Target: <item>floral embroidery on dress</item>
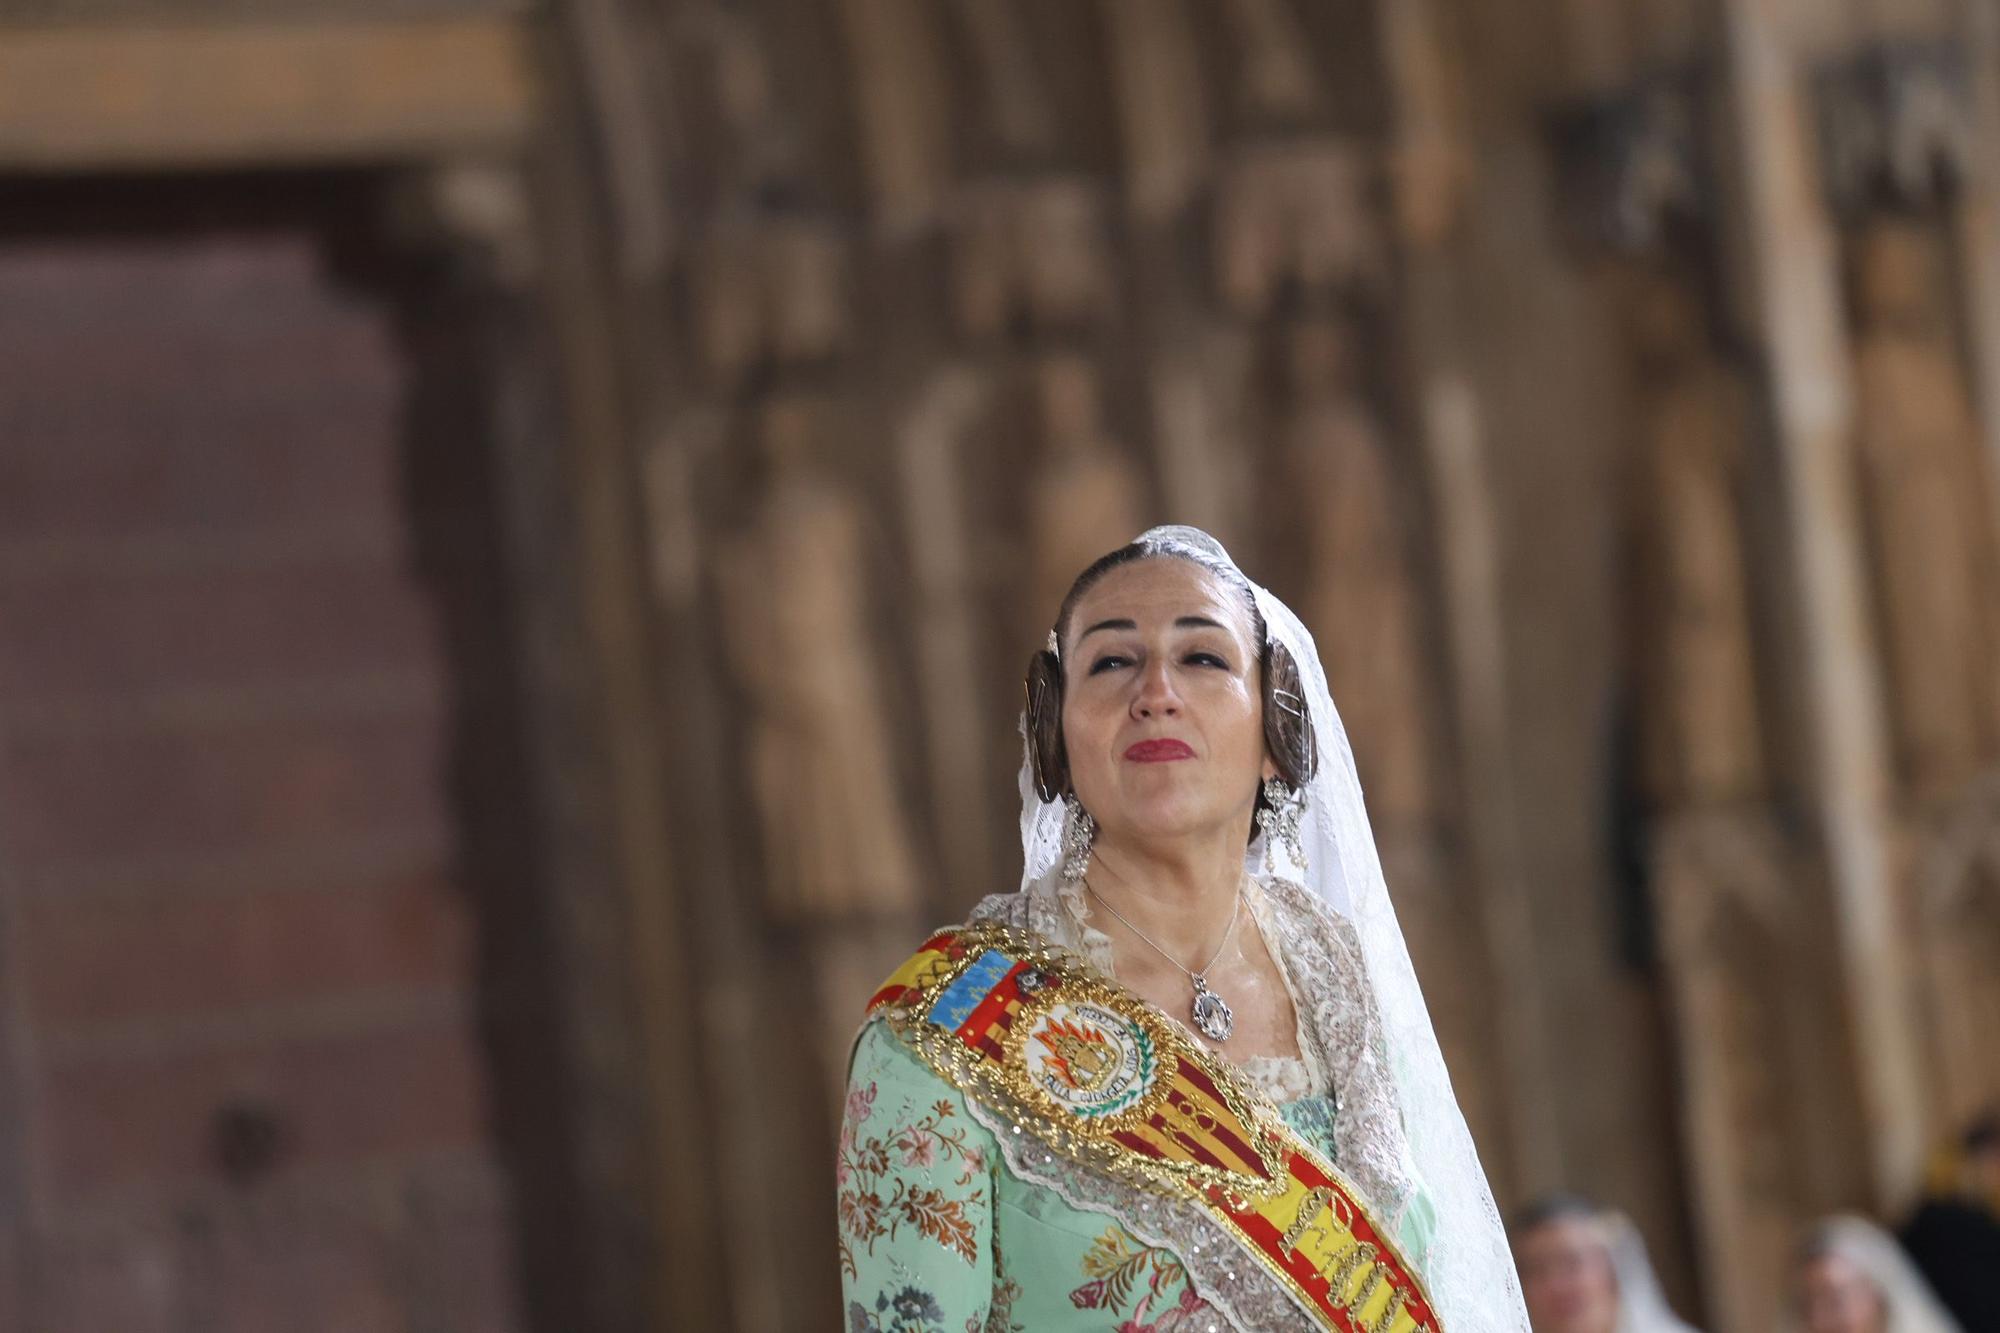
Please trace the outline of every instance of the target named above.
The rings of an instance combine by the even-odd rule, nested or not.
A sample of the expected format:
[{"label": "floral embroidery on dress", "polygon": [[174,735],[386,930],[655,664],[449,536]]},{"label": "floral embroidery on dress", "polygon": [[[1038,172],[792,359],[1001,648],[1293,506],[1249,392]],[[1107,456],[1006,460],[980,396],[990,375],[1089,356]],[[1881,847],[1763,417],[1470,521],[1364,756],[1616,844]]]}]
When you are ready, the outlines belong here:
[{"label": "floral embroidery on dress", "polygon": [[1013,1321],[1013,1307],[1023,1294],[1022,1286],[1009,1275],[1007,1263],[1002,1247],[1000,1229],[996,1226],[992,1238],[993,1286],[989,1310],[983,1322],[976,1316],[967,1320],[966,1333],[1026,1333],[1024,1326]]},{"label": "floral embroidery on dress", "polygon": [[1338,1151],[1338,1110],[1334,1098],[1310,1096],[1289,1103],[1281,1108],[1281,1114],[1298,1136],[1323,1154],[1336,1166],[1340,1165]]},{"label": "floral embroidery on dress", "polygon": [[[1122,1228],[1114,1225],[1098,1237],[1082,1260],[1082,1269],[1091,1279],[1070,1292],[1070,1300],[1078,1309],[1100,1309],[1114,1315],[1129,1315],[1117,1325],[1115,1333],[1173,1333],[1192,1324],[1192,1317],[1209,1309],[1188,1283],[1185,1269],[1171,1250],[1143,1245]],[[1178,1286],[1179,1296],[1148,1323],[1157,1303]]]},{"label": "floral embroidery on dress", "polygon": [[893,1293],[885,1291],[877,1295],[874,1310],[870,1311],[859,1302],[849,1302],[848,1333],[943,1333],[944,1312],[933,1294],[913,1285],[907,1285]]},{"label": "floral embroidery on dress", "polygon": [[945,1191],[896,1177],[887,1198],[882,1197],[884,1178],[897,1168],[935,1169],[939,1164],[962,1163],[954,1187],[970,1186],[988,1168],[983,1150],[967,1141],[971,1127],[954,1122],[955,1110],[950,1100],[937,1100],[925,1115],[891,1124],[883,1134],[862,1137],[862,1127],[873,1117],[878,1085],[850,1092],[836,1163],[842,1271],[854,1276],[853,1246],[861,1246],[872,1256],[876,1239],[886,1236],[893,1241],[902,1227],[912,1227],[973,1265],[978,1259],[977,1232],[966,1210],[979,1208],[986,1200],[982,1188],[961,1197],[947,1197]]}]

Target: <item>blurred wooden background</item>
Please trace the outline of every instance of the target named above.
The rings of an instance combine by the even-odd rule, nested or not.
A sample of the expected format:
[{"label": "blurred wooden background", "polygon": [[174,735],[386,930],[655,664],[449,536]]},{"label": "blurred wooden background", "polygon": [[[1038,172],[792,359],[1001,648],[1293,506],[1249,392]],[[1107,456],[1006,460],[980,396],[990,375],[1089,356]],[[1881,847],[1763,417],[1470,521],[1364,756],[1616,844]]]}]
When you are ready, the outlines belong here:
[{"label": "blurred wooden background", "polygon": [[1014,882],[1019,671],[1075,570],[1154,521],[1200,523],[1305,615],[1330,663],[1413,954],[1502,1206],[1556,1185],[1587,1190],[1635,1215],[1679,1303],[1718,1329],[1768,1329],[1794,1227],[1834,1206],[1892,1214],[1912,1197],[1929,1143],[2000,1092],[2000,104],[2000,10],[1987,0],[405,0],[18,0],[0,20],[0,791],[0,946],[9,978],[0,1075],[0,1328],[826,1329],[837,1323],[830,1158],[845,1045],[864,994],[924,930]]}]

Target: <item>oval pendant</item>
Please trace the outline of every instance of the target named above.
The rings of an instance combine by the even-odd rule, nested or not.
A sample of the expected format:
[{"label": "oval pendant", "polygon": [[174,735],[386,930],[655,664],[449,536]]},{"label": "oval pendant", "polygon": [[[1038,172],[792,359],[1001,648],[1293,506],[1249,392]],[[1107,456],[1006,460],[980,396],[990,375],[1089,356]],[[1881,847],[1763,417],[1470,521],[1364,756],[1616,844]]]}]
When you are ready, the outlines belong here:
[{"label": "oval pendant", "polygon": [[1226,1040],[1233,1030],[1233,1012],[1222,998],[1209,989],[1198,977],[1195,982],[1196,995],[1193,1002],[1192,1015],[1196,1026],[1203,1034],[1216,1041]]}]

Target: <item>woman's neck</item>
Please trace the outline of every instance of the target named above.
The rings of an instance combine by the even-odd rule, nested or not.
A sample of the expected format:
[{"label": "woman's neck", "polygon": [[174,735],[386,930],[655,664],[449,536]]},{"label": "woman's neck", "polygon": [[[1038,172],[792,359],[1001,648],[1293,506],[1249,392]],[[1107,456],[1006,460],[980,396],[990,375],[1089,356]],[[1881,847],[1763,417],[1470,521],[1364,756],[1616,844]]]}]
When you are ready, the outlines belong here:
[{"label": "woman's neck", "polygon": [[1244,877],[1243,849],[1248,833],[1182,839],[1171,843],[1138,844],[1101,835],[1092,849],[1086,879],[1089,890],[1158,947],[1186,966],[1199,968],[1214,950],[1235,908]]}]

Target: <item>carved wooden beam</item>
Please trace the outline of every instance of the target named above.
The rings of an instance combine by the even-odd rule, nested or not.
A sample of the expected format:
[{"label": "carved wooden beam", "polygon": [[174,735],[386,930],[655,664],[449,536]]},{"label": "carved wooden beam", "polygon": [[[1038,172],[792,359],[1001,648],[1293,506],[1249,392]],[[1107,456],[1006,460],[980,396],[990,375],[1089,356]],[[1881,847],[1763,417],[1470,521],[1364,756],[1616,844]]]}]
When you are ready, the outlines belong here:
[{"label": "carved wooden beam", "polygon": [[1922,1076],[1908,1036],[1915,1028],[1901,957],[1882,943],[1897,937],[1890,873],[1886,742],[1878,659],[1870,622],[1850,447],[1853,419],[1851,354],[1841,309],[1838,244],[1813,150],[1811,110],[1800,67],[1811,34],[1793,26],[1799,15],[1773,0],[1748,0],[1728,13],[1730,104],[1743,159],[1744,226],[1751,278],[1749,326],[1768,357],[1772,416],[1801,669],[1797,690],[1810,806],[1828,876],[1877,1205],[1897,1206],[1920,1175],[1925,1133]]},{"label": "carved wooden beam", "polygon": [[1813,79],[1825,187],[1835,211],[1850,219],[1873,208],[1926,209],[1943,205],[1966,186],[1979,158],[1971,77],[1963,47],[1955,42],[1903,42],[1880,44],[1851,59],[1821,69]]},{"label": "carved wooden beam", "polygon": [[517,19],[476,19],[338,24],[23,27],[0,29],[0,170],[79,171],[362,161],[506,150],[528,133],[537,99],[527,31]]},{"label": "carved wooden beam", "polygon": [[1707,231],[1715,221],[1713,168],[1706,147],[1706,76],[1690,68],[1645,78],[1617,94],[1562,109],[1552,118],[1551,127],[1569,229],[1580,245],[1626,255],[1652,253]]},{"label": "carved wooden beam", "polygon": [[2000,200],[1994,196],[2000,165],[2000,8],[1974,3],[1965,7],[1961,23],[1970,69],[1968,86],[1979,159],[1968,177],[1969,187],[1959,202],[1957,225],[1960,251],[1964,256],[1968,343],[1971,350],[1971,375],[1986,443],[1992,512],[2000,516]]},{"label": "carved wooden beam", "polygon": [[297,22],[301,20],[353,22],[432,20],[450,18],[520,16],[542,8],[541,0],[14,0],[6,6],[7,22],[15,24],[65,24],[144,25],[170,21],[177,24]]}]

